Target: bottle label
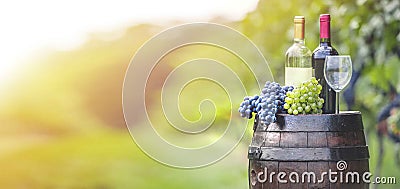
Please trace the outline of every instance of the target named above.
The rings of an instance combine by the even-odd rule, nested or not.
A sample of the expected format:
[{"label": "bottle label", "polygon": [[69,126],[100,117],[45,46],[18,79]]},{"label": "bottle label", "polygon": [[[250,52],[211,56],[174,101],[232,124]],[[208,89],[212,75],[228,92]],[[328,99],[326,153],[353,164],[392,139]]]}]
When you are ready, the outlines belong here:
[{"label": "bottle label", "polygon": [[301,67],[285,67],[285,85],[288,86],[297,86],[303,82],[310,80],[312,76],[312,67],[305,68]]}]

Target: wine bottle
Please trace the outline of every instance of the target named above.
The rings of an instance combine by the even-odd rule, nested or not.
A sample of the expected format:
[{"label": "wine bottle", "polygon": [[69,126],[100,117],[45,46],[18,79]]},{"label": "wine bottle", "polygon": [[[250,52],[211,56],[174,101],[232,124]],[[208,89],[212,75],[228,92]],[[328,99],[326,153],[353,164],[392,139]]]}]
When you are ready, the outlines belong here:
[{"label": "wine bottle", "polygon": [[320,96],[325,101],[324,105],[322,109],[324,113],[328,114],[331,113],[335,113],[335,109],[336,95],[335,91],[328,85],[324,77],[324,69],[325,57],[331,55],[338,55],[336,49],[331,46],[330,25],[330,14],[320,14],[320,42],[318,47],[314,51],[312,55],[312,66],[314,70],[315,77],[319,80],[322,86],[322,90]]},{"label": "wine bottle", "polygon": [[294,16],[294,42],[292,46],[286,51],[285,70],[285,86],[296,86],[300,84],[305,81],[309,80],[312,76],[311,51],[305,45],[304,35],[305,31],[305,20],[304,16]]}]

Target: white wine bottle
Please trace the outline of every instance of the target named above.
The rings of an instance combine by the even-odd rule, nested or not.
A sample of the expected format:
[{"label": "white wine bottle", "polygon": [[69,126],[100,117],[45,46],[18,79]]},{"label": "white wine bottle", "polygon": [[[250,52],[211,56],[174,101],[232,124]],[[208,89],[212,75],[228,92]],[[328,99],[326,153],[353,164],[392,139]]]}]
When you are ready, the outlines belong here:
[{"label": "white wine bottle", "polygon": [[304,16],[294,16],[294,42],[292,46],[286,51],[285,72],[285,86],[296,86],[310,79],[313,75],[311,58],[312,54],[310,50],[305,45],[304,35],[305,31],[305,20]]}]

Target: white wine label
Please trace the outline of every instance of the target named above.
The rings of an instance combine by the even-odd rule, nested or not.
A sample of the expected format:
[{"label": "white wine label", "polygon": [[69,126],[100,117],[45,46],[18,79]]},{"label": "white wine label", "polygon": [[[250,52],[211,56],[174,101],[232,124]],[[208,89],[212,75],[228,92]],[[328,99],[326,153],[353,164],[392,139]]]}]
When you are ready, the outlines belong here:
[{"label": "white wine label", "polygon": [[311,67],[307,68],[295,67],[285,67],[285,85],[288,86],[296,86],[310,79],[311,79],[313,70],[312,69]]}]

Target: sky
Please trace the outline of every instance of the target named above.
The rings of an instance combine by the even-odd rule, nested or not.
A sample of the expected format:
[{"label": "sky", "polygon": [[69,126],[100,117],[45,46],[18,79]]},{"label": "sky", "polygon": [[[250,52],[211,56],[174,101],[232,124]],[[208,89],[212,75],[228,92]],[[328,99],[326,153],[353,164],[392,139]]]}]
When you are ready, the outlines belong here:
[{"label": "sky", "polygon": [[29,62],[29,58],[31,58],[47,49],[58,50],[67,50],[75,48],[84,43],[88,34],[95,32],[111,32],[120,30],[138,23],[152,23],[163,22],[171,20],[181,20],[185,22],[200,21],[207,21],[215,16],[222,16],[229,19],[238,20],[244,17],[246,13],[255,9],[259,0],[199,0],[195,1],[185,0],[96,0],[11,0],[9,1],[3,1],[0,6],[0,50],[1,54],[0,71],[0,86],[3,82],[16,77],[16,75],[23,64]]}]

